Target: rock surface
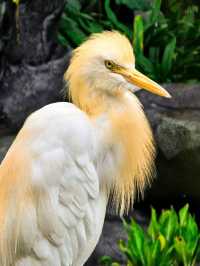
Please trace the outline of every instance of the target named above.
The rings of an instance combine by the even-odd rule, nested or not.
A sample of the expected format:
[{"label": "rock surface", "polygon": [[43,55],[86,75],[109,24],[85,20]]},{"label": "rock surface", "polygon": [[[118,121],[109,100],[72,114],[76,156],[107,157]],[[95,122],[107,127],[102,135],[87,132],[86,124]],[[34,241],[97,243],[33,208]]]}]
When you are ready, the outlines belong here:
[{"label": "rock surface", "polygon": [[[108,215],[104,225],[103,231],[98,244],[96,248],[91,257],[85,265],[86,266],[100,266],[100,258],[104,256],[109,256],[113,258],[113,261],[119,262],[121,266],[125,266],[126,264],[126,259],[119,250],[118,244],[120,240],[125,240],[127,239],[127,235],[124,228],[123,227],[122,220],[119,219],[119,217],[112,215]],[[146,228],[148,224],[149,220],[147,213],[144,212],[140,210],[133,210],[132,214],[131,215],[135,220],[137,222],[144,228]],[[108,212],[109,214],[109,209]]]},{"label": "rock surface", "polygon": [[109,256],[113,258],[118,262],[120,262],[120,265],[124,265],[125,259],[119,251],[118,244],[119,240],[121,239],[125,240],[126,239],[126,235],[122,225],[122,222],[118,220],[113,220],[109,221],[109,220],[105,222],[103,231],[98,244],[94,252],[89,260],[85,265],[86,266],[99,266],[100,264],[100,258],[103,256]]},{"label": "rock surface", "polygon": [[145,108],[145,111],[149,119],[154,132],[155,139],[158,149],[158,154],[156,163],[157,171],[157,177],[153,185],[148,194],[148,199],[157,202],[161,200],[172,202],[181,197],[191,198],[200,203],[200,194],[199,190],[200,184],[200,104],[200,85],[193,85],[174,84],[165,86],[173,97],[170,99],[164,99],[145,92],[140,92],[139,96]]},{"label": "rock surface", "polygon": [[9,66],[9,69],[7,69],[7,73],[8,77],[3,77],[5,78],[1,81],[0,94],[1,94],[0,101],[0,123],[4,123],[7,128],[14,132],[19,129],[22,125],[27,116],[34,111],[40,108],[49,103],[63,100],[62,99],[63,77],[63,73],[66,68],[66,64],[68,59],[66,56],[65,58],[54,60],[47,63],[43,65],[37,66],[21,65],[23,66]]},{"label": "rock surface", "polygon": [[3,159],[8,149],[12,143],[14,139],[14,136],[13,135],[1,136],[0,134],[0,164]]},{"label": "rock surface", "polygon": [[1,68],[0,69],[0,125],[3,125],[11,131],[17,131],[21,126],[28,115],[35,110],[49,103],[62,100],[63,74],[67,67],[69,59],[69,55],[66,49],[62,48],[56,41],[56,36],[57,32],[56,25],[63,8],[64,0],[46,1],[34,0],[28,1],[20,1],[19,10],[19,16],[15,17],[15,11],[10,3],[9,10],[11,19],[9,27],[5,24],[5,32],[8,28],[11,36],[4,50],[4,52],[0,57]]}]

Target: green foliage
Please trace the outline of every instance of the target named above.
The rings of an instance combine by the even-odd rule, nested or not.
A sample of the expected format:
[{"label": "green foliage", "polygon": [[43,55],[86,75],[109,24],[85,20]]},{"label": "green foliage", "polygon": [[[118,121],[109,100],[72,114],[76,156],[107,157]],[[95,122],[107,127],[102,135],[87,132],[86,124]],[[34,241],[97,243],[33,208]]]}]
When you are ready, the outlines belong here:
[{"label": "green foliage", "polygon": [[[173,82],[192,81],[199,80],[200,64],[200,16],[199,8],[194,5],[188,5],[185,1],[169,0],[107,0],[101,1],[93,0],[83,5],[81,0],[68,0],[63,14],[60,23],[58,38],[59,42],[64,46],[70,45],[75,47],[84,41],[87,37],[91,33],[114,29],[122,32],[133,42],[136,59],[136,65],[138,69],[148,75],[155,80],[161,82]],[[126,9],[127,17],[121,14],[121,7]]]},{"label": "green foliage", "polygon": [[118,20],[116,15],[115,14],[112,10],[110,4],[110,0],[105,0],[104,4],[107,17],[112,24],[114,28],[116,28],[118,30],[123,32],[124,33],[130,38],[132,34],[131,33],[131,32],[127,26],[126,26]]},{"label": "green foliage", "polygon": [[[146,231],[145,231],[133,220],[129,223],[124,222],[124,226],[128,236],[127,241],[120,240],[119,247],[121,253],[125,255],[127,260],[127,266],[180,266],[195,266],[197,262],[200,262],[200,233],[195,220],[189,212],[189,207],[187,203],[177,214],[173,208],[163,211],[158,218],[156,212],[152,207],[151,214],[151,218],[150,223]],[[106,256],[101,259],[101,265],[111,266],[120,265],[119,263],[115,262],[109,257]]]},{"label": "green foliage", "polygon": [[[165,18],[162,15],[160,11],[161,5],[161,0],[154,0],[151,10],[148,13],[145,19],[144,19],[139,15],[135,17],[134,24],[134,50],[136,55],[137,61],[137,66],[140,70],[144,72],[150,76],[154,79],[162,82],[171,81],[169,77],[173,75],[172,70],[173,63],[175,56],[176,40],[176,36],[171,36],[168,40],[163,43],[163,48],[159,40],[164,37],[164,30],[165,32],[167,27]],[[139,37],[141,44],[145,49],[138,51],[136,45]],[[143,41],[139,36],[143,35]]]},{"label": "green foliage", "polygon": [[20,0],[13,0],[11,1],[17,5],[19,5]]},{"label": "green foliage", "polygon": [[113,262],[111,257],[107,256],[103,256],[101,259],[101,264],[105,266],[120,266],[120,264],[116,262]]},{"label": "green foliage", "polygon": [[[135,46],[134,48],[137,60],[137,67],[142,71],[149,75],[154,79],[161,82],[184,81],[197,79],[200,68],[199,59],[200,61],[200,18],[198,14],[198,7],[193,5],[183,9],[179,2],[173,0],[169,0],[168,9],[164,11],[168,14],[165,16],[161,10],[161,0],[154,0],[152,7],[144,16],[137,15],[134,21],[134,46],[141,34],[143,37],[143,50],[138,52],[137,48]],[[143,27],[140,26],[142,23]]]},{"label": "green foliage", "polygon": [[3,1],[4,2],[0,3],[0,28],[5,14],[6,7],[6,3]]},{"label": "green foliage", "polygon": [[[6,8],[6,2],[4,1],[3,0],[0,4],[0,33],[4,32],[3,31],[3,21],[5,16]],[[1,36],[4,34],[1,34],[0,43],[0,53],[3,49],[4,45],[4,40],[5,36]]]},{"label": "green foliage", "polygon": [[[60,30],[58,35],[58,39],[63,46],[71,45],[75,47],[84,41],[89,34],[103,31],[106,28],[111,28],[110,22],[108,21],[104,21],[101,16],[101,15],[87,11],[87,6],[84,10],[82,6],[81,7],[81,2],[78,0],[69,0],[65,6],[64,12],[61,18],[59,28]],[[110,14],[108,9],[109,16],[112,17],[112,14]]]},{"label": "green foliage", "polygon": [[150,8],[150,1],[144,0],[133,0],[135,1],[131,0],[116,0],[116,4],[128,6],[127,7],[132,10],[137,10],[141,11],[142,9],[142,11],[147,10]]}]

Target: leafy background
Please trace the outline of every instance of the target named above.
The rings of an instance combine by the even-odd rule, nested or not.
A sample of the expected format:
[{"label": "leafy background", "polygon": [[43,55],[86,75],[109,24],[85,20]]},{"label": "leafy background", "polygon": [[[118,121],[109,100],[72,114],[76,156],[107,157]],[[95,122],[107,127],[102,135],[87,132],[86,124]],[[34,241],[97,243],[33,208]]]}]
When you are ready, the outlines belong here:
[{"label": "leafy background", "polygon": [[64,46],[70,46],[75,47],[84,41],[89,34],[107,29],[115,29],[125,34],[133,44],[137,62],[137,68],[157,81],[162,82],[196,82],[199,80],[200,64],[200,19],[199,6],[189,1],[163,0],[120,0],[90,1],[68,0],[65,6],[64,12],[60,21],[58,37],[59,42]]}]

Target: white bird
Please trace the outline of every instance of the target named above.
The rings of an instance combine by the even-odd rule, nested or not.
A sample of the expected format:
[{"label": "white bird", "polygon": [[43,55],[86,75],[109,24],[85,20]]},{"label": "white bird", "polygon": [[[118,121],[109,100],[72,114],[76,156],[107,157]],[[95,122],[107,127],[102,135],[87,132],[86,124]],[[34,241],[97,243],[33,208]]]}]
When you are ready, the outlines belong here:
[{"label": "white bird", "polygon": [[111,196],[115,207],[121,214],[131,206],[138,191],[142,192],[145,185],[149,183],[154,159],[154,147],[152,135],[150,128],[139,101],[133,93],[136,89],[136,85],[166,97],[171,97],[163,88],[140,73],[135,68],[135,60],[132,47],[126,37],[117,32],[103,32],[92,36],[73,52],[70,65],[65,75],[69,88],[69,93],[73,103],[60,102],[48,105],[30,115],[6,155],[0,166],[0,266],[80,266],[84,264],[94,249],[100,236],[104,221],[107,203]]}]

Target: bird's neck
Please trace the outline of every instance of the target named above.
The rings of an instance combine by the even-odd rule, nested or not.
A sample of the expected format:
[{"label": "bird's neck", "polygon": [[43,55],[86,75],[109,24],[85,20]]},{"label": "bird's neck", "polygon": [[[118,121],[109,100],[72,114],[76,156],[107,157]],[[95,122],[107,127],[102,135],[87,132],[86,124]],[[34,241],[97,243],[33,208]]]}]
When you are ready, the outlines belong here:
[{"label": "bird's neck", "polygon": [[113,146],[116,153],[112,154],[114,162],[115,172],[113,178],[113,193],[117,208],[122,212],[126,209],[129,209],[138,193],[142,193],[145,187],[150,181],[152,168],[154,161],[154,147],[152,133],[148,122],[145,116],[141,105],[139,101],[135,96],[128,92],[121,96],[111,109],[108,110],[107,115],[110,125],[110,129],[105,136],[106,141],[110,137],[111,148]]},{"label": "bird's neck", "polygon": [[[97,132],[101,130],[101,141],[100,149],[104,155],[104,158],[107,158],[99,168],[103,169],[101,173],[103,183],[110,183],[110,179],[112,179],[111,191],[118,210],[122,212],[130,207],[134,199],[138,192],[143,192],[144,188],[150,181],[154,158],[154,147],[152,133],[148,122],[145,116],[141,105],[137,97],[128,92],[123,92],[117,91],[115,96],[97,93],[86,97],[88,92],[81,89],[81,93],[74,103],[79,106],[78,107],[88,114],[91,119],[97,126]],[[106,124],[105,128],[102,123]]]}]

